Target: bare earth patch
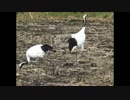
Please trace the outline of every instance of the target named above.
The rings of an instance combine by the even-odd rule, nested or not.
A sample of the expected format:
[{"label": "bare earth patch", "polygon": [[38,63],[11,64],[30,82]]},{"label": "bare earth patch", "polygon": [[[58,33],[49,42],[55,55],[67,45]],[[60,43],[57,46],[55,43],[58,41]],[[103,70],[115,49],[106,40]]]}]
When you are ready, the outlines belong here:
[{"label": "bare earth patch", "polygon": [[[113,26],[114,28],[113,23],[109,22],[89,21],[87,21],[86,41],[85,44],[85,51],[81,52],[78,52],[78,61],[80,62],[76,63],[76,61],[75,54],[71,54],[69,53],[67,41],[70,36],[70,34],[78,32],[81,29],[82,25],[82,21],[74,21],[54,22],[40,21],[42,22],[29,23],[21,22],[17,22],[16,33],[17,31],[16,41],[17,45],[16,48],[17,48],[16,52],[17,56],[16,61],[17,62],[16,67],[18,68],[19,61],[20,62],[25,61],[25,54],[27,49],[32,46],[36,44],[42,44],[46,43],[52,45],[57,51],[56,53],[48,52],[44,58],[37,61],[32,59],[30,64],[29,65],[25,65],[21,71],[22,72],[17,72],[16,82],[17,86],[113,86],[114,84],[114,61],[113,63],[114,57],[114,43],[113,45],[114,40],[113,37],[114,33]],[[40,75],[38,78],[38,66],[40,69]]]}]

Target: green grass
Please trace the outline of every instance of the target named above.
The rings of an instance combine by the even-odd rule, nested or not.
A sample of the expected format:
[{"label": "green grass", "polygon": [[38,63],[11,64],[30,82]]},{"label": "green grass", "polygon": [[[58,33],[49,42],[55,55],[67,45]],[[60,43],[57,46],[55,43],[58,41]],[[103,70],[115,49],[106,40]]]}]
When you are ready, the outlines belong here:
[{"label": "green grass", "polygon": [[[101,18],[103,19],[110,18],[108,19],[112,18],[113,14],[112,12],[31,12],[32,16],[33,16],[33,20],[53,20],[68,19],[82,19],[82,16],[87,13],[88,14],[88,18]],[[28,12],[17,12],[17,21],[32,21],[32,20]]]}]

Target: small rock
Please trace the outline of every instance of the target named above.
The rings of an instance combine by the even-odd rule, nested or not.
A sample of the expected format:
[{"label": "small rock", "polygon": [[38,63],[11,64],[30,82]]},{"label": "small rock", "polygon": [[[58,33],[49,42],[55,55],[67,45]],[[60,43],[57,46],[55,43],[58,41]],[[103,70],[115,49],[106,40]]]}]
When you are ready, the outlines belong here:
[{"label": "small rock", "polygon": [[83,64],[87,62],[84,60],[79,60],[78,63]]},{"label": "small rock", "polygon": [[16,73],[16,77],[19,77],[21,75],[18,73]]},{"label": "small rock", "polygon": [[95,63],[91,63],[92,68],[93,67],[97,67],[97,64]]},{"label": "small rock", "polygon": [[73,62],[68,62],[63,65],[67,66],[73,66]]}]

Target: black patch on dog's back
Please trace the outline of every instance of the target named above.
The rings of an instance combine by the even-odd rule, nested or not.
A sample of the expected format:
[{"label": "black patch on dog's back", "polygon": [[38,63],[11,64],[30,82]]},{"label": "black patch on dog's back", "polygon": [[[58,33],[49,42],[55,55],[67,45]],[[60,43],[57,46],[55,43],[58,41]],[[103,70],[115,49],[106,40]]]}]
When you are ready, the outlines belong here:
[{"label": "black patch on dog's back", "polygon": [[70,47],[68,47],[71,53],[72,48],[75,46],[77,46],[77,42],[75,38],[71,38],[68,40],[69,46]]},{"label": "black patch on dog's back", "polygon": [[46,45],[41,46],[41,48],[46,54],[46,51],[51,50],[52,52],[53,48],[53,47],[49,45],[45,44]]}]

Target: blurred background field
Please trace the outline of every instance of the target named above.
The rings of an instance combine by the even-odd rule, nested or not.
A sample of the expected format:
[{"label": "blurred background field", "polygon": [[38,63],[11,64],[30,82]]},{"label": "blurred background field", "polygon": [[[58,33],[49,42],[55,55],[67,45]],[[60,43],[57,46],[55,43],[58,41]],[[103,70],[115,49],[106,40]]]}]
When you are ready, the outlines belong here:
[{"label": "blurred background field", "polygon": [[[83,14],[87,13],[88,14],[88,18],[89,20],[93,19],[100,20],[107,20],[105,21],[109,20],[109,22],[112,18],[113,20],[113,12],[31,12],[32,16],[33,16],[33,20],[35,21],[44,20],[79,20],[77,19],[82,20],[82,18]],[[28,12],[17,12],[17,21],[32,21],[32,20]]]}]

